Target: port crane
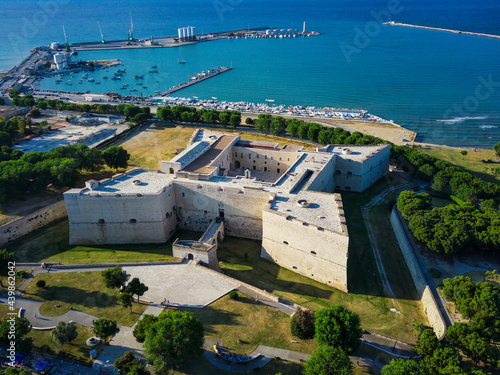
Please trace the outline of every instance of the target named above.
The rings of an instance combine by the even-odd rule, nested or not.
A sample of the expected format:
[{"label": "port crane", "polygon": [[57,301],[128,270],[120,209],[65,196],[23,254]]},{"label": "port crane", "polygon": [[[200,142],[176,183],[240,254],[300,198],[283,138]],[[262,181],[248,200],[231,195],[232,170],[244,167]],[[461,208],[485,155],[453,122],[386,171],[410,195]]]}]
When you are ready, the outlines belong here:
[{"label": "port crane", "polygon": [[133,33],[133,26],[132,13],[130,13],[130,19],[131,25],[129,31],[128,40],[127,44],[131,44],[129,43],[134,42]]},{"label": "port crane", "polygon": [[70,46],[68,42],[67,34],[66,33],[64,24],[61,26],[63,27],[63,31],[65,40],[65,47],[67,52],[70,52],[71,51]]},{"label": "port crane", "polygon": [[99,29],[101,37],[101,43],[104,44],[105,44],[105,41],[103,33],[99,22],[97,22]]}]

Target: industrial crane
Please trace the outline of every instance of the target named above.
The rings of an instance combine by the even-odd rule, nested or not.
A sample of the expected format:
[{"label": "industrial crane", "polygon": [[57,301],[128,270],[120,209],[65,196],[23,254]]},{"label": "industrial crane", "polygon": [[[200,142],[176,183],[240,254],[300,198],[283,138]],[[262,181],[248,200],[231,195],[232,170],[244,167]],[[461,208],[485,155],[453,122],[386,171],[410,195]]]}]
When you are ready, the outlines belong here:
[{"label": "industrial crane", "polygon": [[61,26],[63,27],[63,31],[65,40],[65,47],[67,52],[70,52],[71,51],[68,41],[67,35],[66,33],[64,24]]},{"label": "industrial crane", "polygon": [[101,28],[99,22],[97,22],[99,29],[101,37],[101,43],[104,44],[105,44],[105,41],[103,33]]},{"label": "industrial crane", "polygon": [[129,31],[128,39],[128,43],[126,44],[130,44],[130,42],[134,42],[133,33],[133,26],[132,13],[130,13],[130,19],[131,25]]}]

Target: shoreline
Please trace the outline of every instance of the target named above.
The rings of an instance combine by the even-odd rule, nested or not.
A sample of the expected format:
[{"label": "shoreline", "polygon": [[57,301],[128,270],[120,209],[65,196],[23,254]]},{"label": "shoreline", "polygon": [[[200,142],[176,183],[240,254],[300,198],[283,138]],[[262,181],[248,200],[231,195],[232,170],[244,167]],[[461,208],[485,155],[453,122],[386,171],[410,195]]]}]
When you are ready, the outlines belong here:
[{"label": "shoreline", "polygon": [[385,25],[395,26],[399,26],[415,28],[447,32],[457,34],[463,34],[476,36],[492,38],[496,39],[500,39],[500,35],[481,33],[472,32],[457,30],[449,29],[418,25],[402,23],[392,21],[383,23]]}]

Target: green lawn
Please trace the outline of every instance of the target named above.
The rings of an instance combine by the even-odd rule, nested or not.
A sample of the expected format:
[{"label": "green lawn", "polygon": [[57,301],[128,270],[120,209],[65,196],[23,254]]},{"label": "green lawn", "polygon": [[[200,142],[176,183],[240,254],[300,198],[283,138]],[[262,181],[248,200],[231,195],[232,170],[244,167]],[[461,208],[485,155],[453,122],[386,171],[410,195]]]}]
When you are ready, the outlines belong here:
[{"label": "green lawn", "polygon": [[16,315],[14,316],[17,316],[18,310],[16,307],[12,312],[9,308],[9,305],[1,304],[0,305],[0,320],[2,320],[13,316],[15,315],[11,315],[11,313],[15,313]]},{"label": "green lawn", "polygon": [[6,246],[8,250],[14,252],[17,262],[59,262],[63,264],[87,264],[108,263],[141,262],[172,261],[172,243],[176,238],[187,239],[198,239],[200,234],[186,231],[179,231],[165,244],[148,244],[101,246],[75,246],[69,245],[69,224],[67,218],[36,231],[13,242]]},{"label": "green lawn", "polygon": [[82,326],[77,323],[77,331],[78,335],[76,339],[70,343],[66,343],[62,345],[55,343],[50,336],[51,331],[38,331],[32,330],[27,336],[33,338],[33,343],[39,352],[43,353],[56,355],[73,360],[74,359],[84,362],[91,363],[89,351],[95,348],[99,354],[103,350],[104,346],[102,342],[96,346],[91,348],[86,345],[86,340],[91,337],[94,336],[91,328]]},{"label": "green lawn", "polygon": [[[27,279],[31,277],[32,270],[25,270],[26,274],[27,272],[27,276],[26,278],[22,278],[18,275],[15,276],[15,289],[17,290],[22,283]],[[0,276],[0,290],[2,293],[6,293],[9,285],[8,283],[9,281],[9,277],[7,276]]]},{"label": "green lawn", "polygon": [[[134,302],[131,314],[129,308],[123,308],[117,299],[119,293],[118,289],[109,289],[105,287],[100,272],[69,272],[53,274],[48,273],[38,274],[21,295],[23,297],[41,301],[45,301],[40,308],[40,314],[47,316],[57,316],[65,313],[69,310],[71,306],[76,310],[101,318],[101,317],[116,320],[118,324],[126,326],[131,326],[136,322],[148,305],[144,303],[138,304]],[[38,280],[46,280],[46,287],[42,290],[35,285]],[[55,307],[58,303],[61,307]]]},{"label": "green lawn", "polygon": [[[292,337],[290,330],[290,317],[280,311],[263,304],[257,303],[251,298],[239,292],[239,301],[231,300],[228,295],[201,309],[181,309],[193,312],[203,322],[205,329],[205,336],[220,339],[219,343],[235,352],[243,354],[252,352],[258,344],[307,353],[312,353],[316,347],[315,340],[302,340]],[[300,343],[291,343],[295,339]]]},{"label": "green lawn", "polygon": [[495,169],[500,170],[500,164],[494,163],[482,163],[482,160],[490,160],[495,161],[499,159],[495,154],[494,149],[477,149],[474,151],[469,149],[467,150],[468,154],[464,156],[459,153],[463,150],[458,149],[435,147],[424,147],[422,151],[452,164],[463,168],[469,172],[489,182],[500,183],[500,173],[495,173]]}]

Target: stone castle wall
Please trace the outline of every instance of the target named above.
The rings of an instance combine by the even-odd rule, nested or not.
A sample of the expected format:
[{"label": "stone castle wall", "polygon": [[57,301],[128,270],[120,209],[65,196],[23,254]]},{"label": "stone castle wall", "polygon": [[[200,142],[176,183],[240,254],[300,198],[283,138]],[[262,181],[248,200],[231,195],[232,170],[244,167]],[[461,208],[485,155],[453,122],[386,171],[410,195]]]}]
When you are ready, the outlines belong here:
[{"label": "stone castle wall", "polygon": [[243,188],[222,188],[215,184],[205,185],[180,181],[175,182],[175,197],[177,204],[177,212],[178,228],[202,232],[209,226],[211,221],[217,217],[223,212],[224,216],[225,234],[233,236],[255,239],[260,239],[262,235],[262,211],[270,198],[270,194],[259,189]]},{"label": "stone castle wall", "polygon": [[233,146],[231,154],[232,156],[232,162],[231,166],[234,168],[242,168],[251,170],[262,171],[260,172],[266,171],[276,173],[284,173],[289,169],[302,154],[297,152],[274,151],[255,148]]},{"label": "stone castle wall", "polygon": [[417,259],[396,212],[396,208],[393,208],[390,220],[399,245],[404,257],[413,280],[416,289],[420,297],[429,323],[434,330],[438,338],[443,338],[446,332],[447,326],[437,303],[421,269],[420,264]]},{"label": "stone castle wall", "polygon": [[64,201],[60,201],[58,202],[43,208],[7,224],[0,226],[0,246],[2,246],[9,242],[51,223],[67,216],[66,206]]},{"label": "stone castle wall", "polygon": [[166,242],[175,231],[176,227],[175,202],[175,196],[172,186],[168,186],[160,194],[148,195],[126,194],[114,196],[103,196],[71,194],[65,194],[66,205],[70,222],[70,244],[137,243],[155,243]]},{"label": "stone castle wall", "polygon": [[261,257],[300,274],[347,292],[347,267],[349,239],[347,233],[343,234],[320,228],[314,225],[306,225],[301,221],[278,212],[266,209],[264,213]]}]

